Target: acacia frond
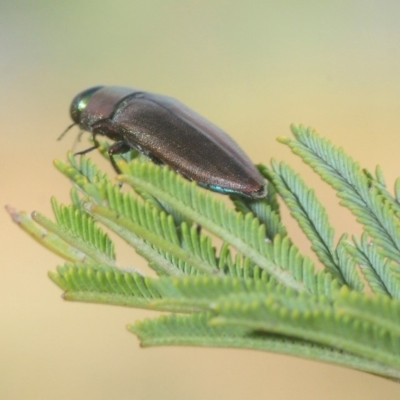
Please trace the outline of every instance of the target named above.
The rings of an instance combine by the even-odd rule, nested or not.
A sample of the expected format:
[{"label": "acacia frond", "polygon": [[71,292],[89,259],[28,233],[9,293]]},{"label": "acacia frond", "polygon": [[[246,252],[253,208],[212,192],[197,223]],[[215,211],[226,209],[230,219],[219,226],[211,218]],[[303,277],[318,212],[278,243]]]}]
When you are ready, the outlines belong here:
[{"label": "acacia frond", "polygon": [[[147,191],[156,197],[176,207],[182,214],[198,223],[204,228],[221,238],[247,257],[256,265],[264,269],[278,281],[287,286],[299,291],[307,290],[312,292],[316,289],[317,281],[312,262],[301,254],[289,239],[280,240],[277,234],[271,244],[266,238],[266,228],[252,213],[242,214],[227,208],[223,202],[219,201],[208,192],[200,191],[194,183],[190,183],[167,168],[163,168],[150,163],[141,163],[136,160],[126,165],[121,165],[124,174],[120,180]],[[278,264],[275,257],[285,250],[285,257],[280,257]],[[296,278],[303,278],[301,282]]]},{"label": "acacia frond", "polygon": [[[326,212],[323,206],[317,199],[313,190],[307,187],[302,179],[289,167],[285,164],[272,161],[272,170],[265,167],[260,170],[268,179],[272,181],[280,194],[289,208],[292,216],[296,219],[303,231],[307,236],[312,244],[312,249],[329,272],[342,284],[349,284],[354,283],[347,281],[344,275],[333,243],[334,235],[334,230],[330,223]],[[359,284],[356,281],[356,288]]]},{"label": "acacia frond", "polygon": [[235,206],[236,210],[245,214],[249,212],[254,214],[266,228],[266,236],[271,242],[276,235],[286,236],[287,232],[281,220],[281,216],[280,216],[275,187],[270,183],[267,185],[268,189],[268,196],[265,200],[257,201],[247,199],[237,196],[230,196]]},{"label": "acacia frond", "polygon": [[372,359],[368,359],[327,346],[323,346],[316,343],[286,336],[278,335],[266,332],[255,332],[244,327],[232,325],[217,325],[210,323],[214,320],[214,315],[210,313],[195,313],[191,315],[180,315],[174,314],[137,322],[128,326],[128,329],[139,337],[142,346],[197,346],[238,348],[272,352],[310,359],[348,367],[397,380],[400,378],[399,371],[395,368],[387,366]]},{"label": "acacia frond", "polygon": [[352,213],[357,217],[357,221],[361,223],[377,245],[381,247],[381,251],[384,256],[396,260],[400,260],[400,222],[393,205],[393,201],[387,201],[388,196],[387,192],[382,193],[381,182],[377,186],[370,178],[371,174],[366,174],[357,163],[344,153],[343,149],[335,147],[327,140],[320,137],[310,128],[292,126],[292,131],[297,140],[286,139],[280,138],[281,142],[287,144],[295,154],[299,155],[317,173],[338,192],[338,196],[342,199],[341,204],[349,208]]},{"label": "acacia frond", "polygon": [[[63,206],[52,200],[55,222],[36,212],[31,216],[8,207],[13,220],[36,240],[65,259],[67,263],[48,275],[62,289],[66,300],[111,304],[177,313],[130,325],[129,329],[138,335],[143,345],[186,345],[234,347],[278,352],[342,365],[393,379],[400,378],[400,179],[395,184],[395,197],[388,191],[381,169],[377,168],[374,175],[364,170],[341,150],[309,129],[293,127],[294,140],[281,139],[327,182],[337,190],[342,204],[349,208],[364,227],[365,234],[349,243],[345,232],[335,245],[334,229],[327,212],[314,193],[292,169],[283,163],[272,162],[272,167],[258,166],[259,170],[269,180],[267,198],[257,201],[231,196],[232,204],[186,180],[170,169],[146,161],[135,152],[117,157],[122,174],[118,179],[126,184],[115,183],[87,158],[68,155],[68,162],[56,161],[55,165],[73,184],[70,206]],[[123,268],[117,264],[113,242],[100,226],[118,235],[147,260],[158,276],[150,278],[132,267]],[[311,247],[324,269],[317,272],[313,262],[302,254],[290,238],[281,218],[278,197],[283,200],[311,243]],[[100,151],[107,157],[107,144],[102,144]]]},{"label": "acacia frond", "polygon": [[50,272],[49,277],[65,292],[63,297],[67,300],[91,302],[154,309],[150,304],[154,299],[160,298],[160,294],[152,283],[152,279],[145,277],[136,270],[120,269],[100,265],[92,266],[88,266],[81,264],[76,264],[68,263],[57,268],[57,272]]},{"label": "acacia frond", "polygon": [[349,252],[360,266],[361,272],[362,272],[370,287],[374,293],[387,295],[393,297],[400,298],[400,281],[392,274],[397,268],[397,264],[393,263],[390,259],[384,257],[378,250],[374,242],[370,240],[366,234],[362,234],[361,240],[355,237],[353,238],[354,246],[349,243],[345,243]]},{"label": "acacia frond", "polygon": [[[377,318],[373,321],[362,315],[362,319],[352,313],[346,312],[342,303],[347,304],[345,295],[341,296],[341,307],[332,306],[326,299],[321,298],[317,299],[301,294],[289,297],[273,293],[267,296],[259,294],[244,295],[240,294],[222,299],[214,306],[217,316],[210,322],[217,325],[246,327],[250,330],[263,331],[289,336],[304,340],[310,340],[321,345],[332,346],[337,349],[376,360],[381,363],[390,365],[395,368],[400,368],[400,333],[389,329],[385,323],[377,323]],[[360,304],[367,302],[365,294]]]},{"label": "acacia frond", "polygon": [[[102,255],[110,260],[110,262],[115,260],[115,250],[113,242],[109,238],[97,224],[95,220],[83,211],[82,207],[59,205],[54,197],[52,199],[52,205],[58,227],[62,227],[66,233],[66,235],[76,237],[87,246],[92,248],[95,251],[102,253]],[[91,252],[91,249],[89,249],[85,246],[84,252],[87,254]],[[100,260],[95,260],[98,262],[105,262]]]}]

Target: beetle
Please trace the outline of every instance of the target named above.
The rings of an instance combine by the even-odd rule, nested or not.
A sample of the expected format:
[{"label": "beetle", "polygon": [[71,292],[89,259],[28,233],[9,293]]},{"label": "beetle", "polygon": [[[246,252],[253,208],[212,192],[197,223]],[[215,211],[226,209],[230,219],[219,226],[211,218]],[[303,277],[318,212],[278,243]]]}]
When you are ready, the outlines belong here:
[{"label": "beetle", "polygon": [[203,117],[173,98],[130,88],[111,86],[96,86],[83,91],[74,98],[69,111],[74,124],[66,129],[78,124],[82,131],[89,131],[92,135],[94,146],[76,154],[84,154],[100,146],[95,136],[102,135],[116,142],[109,147],[108,151],[114,170],[120,172],[113,157],[116,154],[120,154],[136,149],[157,164],[165,164],[188,179],[196,181],[200,186],[224,194],[237,194],[253,199],[260,199],[266,196],[265,180],[241,148],[222,130]]}]

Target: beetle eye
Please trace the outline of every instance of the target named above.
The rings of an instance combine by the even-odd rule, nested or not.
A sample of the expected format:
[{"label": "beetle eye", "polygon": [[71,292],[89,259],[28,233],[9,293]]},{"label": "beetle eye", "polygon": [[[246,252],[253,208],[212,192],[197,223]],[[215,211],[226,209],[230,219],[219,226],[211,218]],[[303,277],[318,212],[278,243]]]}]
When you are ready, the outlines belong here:
[{"label": "beetle eye", "polygon": [[145,96],[143,92],[137,92],[135,93],[134,93],[132,97],[137,98],[143,98]]},{"label": "beetle eye", "polygon": [[76,124],[80,124],[80,117],[82,112],[86,107],[90,99],[96,91],[104,87],[102,86],[98,86],[86,90],[78,94],[73,100],[71,104],[70,110],[70,114],[72,119]]}]

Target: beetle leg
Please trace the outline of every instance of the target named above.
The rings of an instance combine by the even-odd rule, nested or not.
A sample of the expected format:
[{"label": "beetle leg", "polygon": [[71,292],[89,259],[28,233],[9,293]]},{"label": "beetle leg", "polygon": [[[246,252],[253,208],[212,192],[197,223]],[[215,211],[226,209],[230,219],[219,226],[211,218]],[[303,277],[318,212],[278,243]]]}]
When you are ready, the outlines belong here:
[{"label": "beetle leg", "polygon": [[[99,147],[100,145],[96,138],[96,133],[93,133],[92,135],[92,139],[94,143],[94,146],[91,147],[82,151],[73,154],[76,155],[82,155],[86,154],[95,149]],[[80,135],[79,136],[80,138]]]},{"label": "beetle leg", "polygon": [[113,155],[118,154],[122,154],[127,152],[131,150],[131,148],[129,145],[122,141],[118,142],[116,142],[109,147],[108,152],[110,159],[111,162],[114,169],[118,174],[121,173],[120,169],[119,169],[113,156]]},{"label": "beetle leg", "polygon": [[163,165],[165,163],[159,159],[158,158],[153,156],[150,154],[146,154],[146,157],[155,164],[159,165]]},{"label": "beetle leg", "polygon": [[74,153],[74,155],[83,155],[90,152],[91,151],[97,148],[99,146],[94,145],[96,146],[93,146],[89,148],[79,152]]}]

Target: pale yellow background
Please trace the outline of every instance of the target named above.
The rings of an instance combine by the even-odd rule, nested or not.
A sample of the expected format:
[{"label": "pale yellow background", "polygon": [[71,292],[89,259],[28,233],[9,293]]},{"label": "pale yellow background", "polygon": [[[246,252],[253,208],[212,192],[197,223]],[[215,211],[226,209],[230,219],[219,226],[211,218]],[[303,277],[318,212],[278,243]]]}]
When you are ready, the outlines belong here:
[{"label": "pale yellow background", "polygon": [[[391,187],[400,170],[399,150],[400,146],[400,1],[132,1],[14,1],[0,0],[0,205],[10,204],[27,211],[35,209],[50,214],[49,199],[52,194],[68,202],[69,183],[51,166],[54,158],[63,158],[72,145],[76,130],[59,143],[55,139],[69,123],[68,109],[70,101],[77,92],[96,84],[132,86],[176,97],[226,130],[239,142],[255,162],[268,162],[271,157],[286,160],[301,171],[329,208],[337,233],[360,231],[349,213],[339,208],[333,192],[316,178],[285,148],[274,140],[279,135],[290,135],[288,127],[292,122],[310,125],[345,149],[364,166],[372,169],[380,162]],[[59,289],[46,276],[61,260],[40,247],[14,225],[4,211],[0,213],[0,399],[97,399],[181,400],[240,399],[396,399],[400,397],[400,386],[379,378],[337,367],[272,354],[233,350],[177,348],[140,349],[137,339],[124,328],[126,324],[153,314],[136,310],[63,302]],[[143,262],[122,244],[118,247],[121,264],[143,266]],[[307,253],[309,245],[292,223],[291,233]]]}]

